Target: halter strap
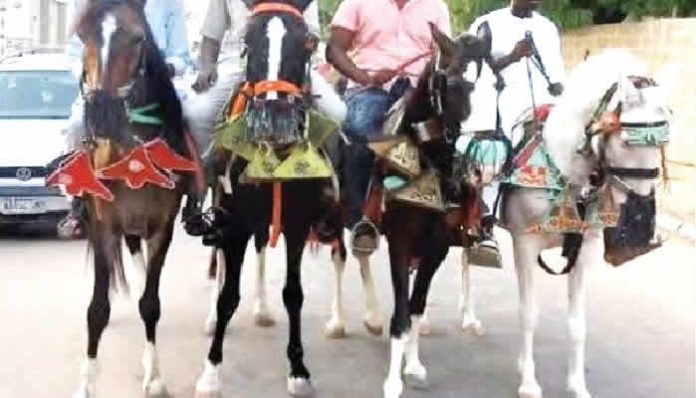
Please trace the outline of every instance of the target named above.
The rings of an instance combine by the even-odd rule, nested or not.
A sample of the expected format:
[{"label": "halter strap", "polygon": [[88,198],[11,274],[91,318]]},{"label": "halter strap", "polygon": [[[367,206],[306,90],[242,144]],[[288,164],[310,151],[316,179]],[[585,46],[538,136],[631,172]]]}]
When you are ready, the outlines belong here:
[{"label": "halter strap", "polygon": [[267,93],[272,91],[284,93],[295,96],[300,95],[302,91],[298,86],[293,83],[283,80],[266,80],[255,83],[252,83],[249,88],[253,94],[256,96]]},{"label": "halter strap", "polygon": [[283,12],[291,14],[303,20],[304,20],[304,15],[294,6],[288,4],[282,3],[278,3],[275,2],[271,3],[266,3],[260,4],[254,7],[252,11],[252,15],[257,15],[262,13],[273,12]]}]

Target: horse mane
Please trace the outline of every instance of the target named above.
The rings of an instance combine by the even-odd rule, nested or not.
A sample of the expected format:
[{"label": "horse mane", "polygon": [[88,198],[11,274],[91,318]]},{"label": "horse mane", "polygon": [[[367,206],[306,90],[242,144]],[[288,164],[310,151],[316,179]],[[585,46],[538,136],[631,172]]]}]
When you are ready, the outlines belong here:
[{"label": "horse mane", "polygon": [[131,101],[133,106],[141,106],[147,103],[155,102],[159,104],[159,113],[164,123],[163,130],[164,139],[182,154],[185,148],[184,138],[185,124],[181,104],[173,84],[169,76],[169,70],[161,53],[156,44],[155,38],[149,25],[140,2],[135,0],[103,0],[89,3],[84,10],[79,23],[100,21],[108,11],[119,6],[129,6],[135,10],[143,24],[146,34],[144,76],[136,80],[136,86],[133,91]]},{"label": "horse mane", "polygon": [[590,160],[577,153],[577,149],[581,144],[584,138],[585,128],[601,99],[613,84],[621,81],[628,76],[646,76],[647,70],[645,63],[627,50],[623,49],[609,49],[590,57],[575,68],[570,75],[565,85],[564,93],[559,99],[545,124],[543,135],[550,156],[562,174],[566,178],[573,184],[583,185],[587,182],[593,166]]}]

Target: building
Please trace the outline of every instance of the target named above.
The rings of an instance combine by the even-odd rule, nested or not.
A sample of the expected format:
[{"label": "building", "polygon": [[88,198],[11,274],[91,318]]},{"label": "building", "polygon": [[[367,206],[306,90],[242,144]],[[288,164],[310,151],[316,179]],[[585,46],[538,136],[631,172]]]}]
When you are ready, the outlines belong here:
[{"label": "building", "polygon": [[68,32],[68,0],[0,0],[0,54],[39,47],[47,47],[58,48],[64,46]]}]

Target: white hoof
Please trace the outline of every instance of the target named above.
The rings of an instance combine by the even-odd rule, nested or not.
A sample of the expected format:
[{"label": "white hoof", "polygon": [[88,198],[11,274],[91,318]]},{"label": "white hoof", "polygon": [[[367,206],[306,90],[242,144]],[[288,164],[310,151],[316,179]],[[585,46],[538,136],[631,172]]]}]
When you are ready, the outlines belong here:
[{"label": "white hoof", "polygon": [[206,336],[211,337],[214,335],[216,329],[217,321],[215,317],[209,316],[205,321],[204,327],[204,331]]},{"label": "white hoof", "polygon": [[536,385],[523,385],[519,387],[518,392],[518,398],[542,398],[542,392],[541,388],[538,384]]},{"label": "white hoof", "polygon": [[591,398],[591,395],[588,390],[584,383],[577,383],[569,382],[567,389],[569,397],[574,398]]},{"label": "white hoof", "polygon": [[76,392],[74,393],[73,398],[93,398],[96,396],[94,392],[94,388],[86,386],[87,385],[83,385],[78,388]]},{"label": "white hoof", "polygon": [[163,397],[167,396],[167,391],[165,386],[161,378],[158,377],[148,382],[146,386],[144,386],[144,391],[147,397]]},{"label": "white hoof", "polygon": [[418,389],[424,389],[428,388],[427,373],[427,369],[420,363],[416,363],[414,364],[409,364],[405,367],[404,372],[404,378],[407,386],[411,388]]},{"label": "white hoof", "polygon": [[420,322],[419,328],[419,332],[420,336],[427,336],[431,335],[432,331],[431,323],[427,320],[423,320],[423,318]]},{"label": "white hoof", "polygon": [[266,328],[271,327],[275,325],[275,320],[274,318],[267,309],[259,309],[254,311],[254,322],[256,326]]},{"label": "white hoof", "polygon": [[463,332],[476,337],[480,337],[484,336],[486,332],[485,328],[479,320],[464,320],[461,327]]},{"label": "white hoof", "polygon": [[383,328],[384,322],[381,313],[373,313],[371,314],[367,314],[364,319],[363,323],[366,330],[371,334],[377,336],[381,336],[383,333]]},{"label": "white hoof", "polygon": [[384,398],[400,398],[403,392],[403,383],[401,379],[387,379],[383,386]]},{"label": "white hoof", "polygon": [[310,380],[304,378],[300,378],[288,377],[287,384],[287,390],[289,395],[296,397],[308,397],[314,395],[314,388]]},{"label": "white hoof", "polygon": [[214,365],[207,360],[202,374],[196,384],[195,398],[216,398],[220,397],[221,388],[220,373],[219,365]]},{"label": "white hoof", "polygon": [[335,319],[332,319],[326,324],[324,332],[326,336],[331,339],[342,339],[346,337],[346,331],[345,326],[343,322]]}]

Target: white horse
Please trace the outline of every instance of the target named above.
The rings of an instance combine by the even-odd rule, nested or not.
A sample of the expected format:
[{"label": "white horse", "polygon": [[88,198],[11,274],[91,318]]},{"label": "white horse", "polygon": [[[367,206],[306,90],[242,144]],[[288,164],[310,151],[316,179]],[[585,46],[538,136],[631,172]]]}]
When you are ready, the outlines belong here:
[{"label": "white horse", "polygon": [[[660,170],[662,152],[659,145],[632,146],[628,144],[621,127],[628,124],[653,126],[667,123],[670,115],[663,89],[655,85],[637,86],[628,77],[645,77],[647,70],[643,62],[624,50],[608,50],[586,60],[575,69],[568,80],[565,91],[548,118],[542,134],[550,156],[566,182],[576,187],[587,187],[592,173],[603,169],[617,211],[625,202],[629,192],[645,197],[653,192],[657,180],[649,173],[638,178],[630,170]],[[543,250],[559,246],[563,235],[529,229],[545,217],[551,206],[547,191],[538,189],[517,188],[508,193],[502,208],[505,228],[512,234],[520,300],[519,316],[522,334],[518,366],[521,378],[518,394],[520,398],[538,398],[542,396],[542,390],[537,380],[533,353],[535,329],[537,325],[538,307],[535,294],[534,273],[538,257]],[[586,283],[589,270],[594,265],[602,262],[603,246],[602,227],[590,227],[583,229],[583,242],[574,267],[569,274],[569,305],[567,325],[571,345],[567,381],[567,391],[577,398],[590,398],[585,379],[586,301]],[[470,286],[469,265],[465,255],[462,262],[462,301],[463,328],[482,328],[474,312]],[[617,90],[611,97],[608,110],[619,118],[611,123],[611,113],[600,119],[592,118],[600,101],[614,84]],[[588,138],[591,150],[583,154],[578,150]]]}]

